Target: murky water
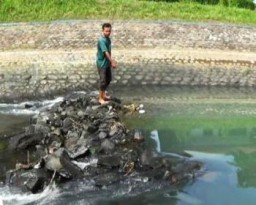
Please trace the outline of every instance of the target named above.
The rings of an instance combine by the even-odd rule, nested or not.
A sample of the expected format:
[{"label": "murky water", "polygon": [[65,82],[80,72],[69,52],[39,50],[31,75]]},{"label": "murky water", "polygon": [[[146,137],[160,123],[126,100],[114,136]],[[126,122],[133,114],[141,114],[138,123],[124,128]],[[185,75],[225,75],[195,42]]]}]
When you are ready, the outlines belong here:
[{"label": "murky water", "polygon": [[[162,189],[157,187],[146,192],[133,192],[129,186],[119,186],[114,189],[98,190],[92,187],[87,186],[85,182],[73,182],[60,187],[50,187],[41,194],[33,195],[27,195],[10,191],[5,185],[0,186],[0,204],[3,199],[5,204],[103,204],[149,204],[194,205],[198,204],[215,205],[226,205],[255,204],[256,198],[256,93],[253,89],[224,88],[182,87],[147,87],[137,88],[112,88],[110,93],[124,100],[144,105],[145,113],[125,116],[124,120],[128,127],[140,129],[157,151],[164,153],[186,153],[204,162],[203,173],[197,180],[176,189]],[[11,116],[7,125],[17,128],[22,124],[17,125],[16,117]],[[7,159],[3,154],[4,146],[3,142],[1,158]],[[22,119],[22,123],[27,123],[26,119]]]},{"label": "murky water", "polygon": [[4,174],[7,170],[14,169],[16,162],[24,162],[27,158],[27,153],[20,153],[12,152],[8,150],[8,139],[7,137],[11,135],[20,131],[23,131],[26,126],[29,125],[31,116],[36,115],[40,110],[52,106],[56,102],[62,100],[62,98],[57,98],[53,100],[46,100],[42,102],[36,102],[38,101],[30,102],[25,102],[14,104],[0,104],[0,181],[4,180]]},{"label": "murky water", "polygon": [[[158,92],[152,88],[152,93],[145,88],[140,88],[138,96],[129,95],[125,97],[127,100],[133,98],[139,103],[143,103],[147,112],[136,119],[130,116],[126,121],[129,126],[138,128],[143,130],[146,136],[150,136],[150,132],[154,131],[158,133],[159,139],[154,145],[163,152],[187,153],[204,162],[204,167],[205,173],[193,183],[186,186],[180,190],[176,194],[170,193],[162,193],[162,195],[157,197],[162,199],[162,204],[205,204],[209,205],[222,204],[255,204],[256,196],[256,173],[255,171],[256,165],[256,94],[255,90],[228,88],[194,88],[162,87],[161,91]],[[175,203],[172,198],[176,199]]]}]

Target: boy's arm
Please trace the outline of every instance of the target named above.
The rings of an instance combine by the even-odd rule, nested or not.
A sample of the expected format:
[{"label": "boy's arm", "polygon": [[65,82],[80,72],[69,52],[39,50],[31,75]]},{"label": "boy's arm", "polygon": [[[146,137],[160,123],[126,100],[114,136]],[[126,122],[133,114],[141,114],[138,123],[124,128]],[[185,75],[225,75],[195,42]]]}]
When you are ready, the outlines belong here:
[{"label": "boy's arm", "polygon": [[107,51],[104,52],[104,53],[111,63],[111,67],[114,68],[118,67],[116,65],[116,64],[112,58],[109,52]]}]

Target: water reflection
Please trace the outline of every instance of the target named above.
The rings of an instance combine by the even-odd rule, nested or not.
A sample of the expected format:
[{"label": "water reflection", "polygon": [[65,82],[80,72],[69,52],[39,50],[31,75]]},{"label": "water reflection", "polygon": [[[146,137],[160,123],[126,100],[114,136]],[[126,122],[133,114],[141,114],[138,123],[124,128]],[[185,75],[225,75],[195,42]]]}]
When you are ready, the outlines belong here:
[{"label": "water reflection", "polygon": [[[191,155],[195,158],[204,162],[204,174],[201,176],[192,184],[187,185],[176,193],[165,193],[165,196],[170,196],[178,201],[174,204],[191,204],[224,205],[229,204],[236,205],[247,204],[251,205],[255,204],[256,198],[256,174],[255,170],[256,160],[256,115],[255,110],[256,104],[255,95],[255,91],[251,91],[245,92],[240,90],[220,89],[221,90],[203,88],[202,90],[198,89],[171,89],[158,92],[157,98],[146,97],[145,99],[140,98],[139,102],[145,104],[146,114],[132,119],[132,121],[129,116],[125,119],[128,126],[134,127],[143,131],[151,140],[152,145],[155,149],[165,153],[176,153],[181,154],[185,153]],[[151,132],[157,130],[159,142],[154,141]]]},{"label": "water reflection", "polygon": [[[182,142],[183,146],[183,152],[192,156],[193,158],[204,162],[204,174],[197,179],[193,184],[187,186],[171,197],[178,199],[177,204],[205,204],[209,205],[222,204],[254,204],[256,189],[255,171],[256,151],[252,151],[253,144],[248,147],[250,148],[242,146],[236,149],[238,151],[227,154],[228,150],[226,145],[221,142],[218,146],[222,147],[223,155],[220,150],[216,153],[216,151],[210,149],[211,145],[208,143],[208,150],[203,152],[186,150],[185,148],[189,148],[191,143],[190,141]],[[174,148],[169,148],[171,143],[175,143],[181,144],[176,137],[176,142],[163,140],[166,139],[163,134],[168,132],[159,132],[156,130],[151,131],[151,139],[153,139],[155,144],[156,150],[161,151],[164,153],[172,152]],[[208,137],[208,135],[204,135],[206,132],[199,132],[203,134],[199,137]],[[231,138],[236,135],[232,135],[228,136]],[[247,129],[239,129],[239,131],[243,130]],[[226,132],[230,134],[234,132]],[[215,135],[215,137],[219,137],[219,135]],[[212,137],[213,132],[210,132]],[[168,147],[167,150],[163,147]],[[241,133],[237,135],[240,136]]]},{"label": "water reflection", "polygon": [[237,164],[237,160],[235,156],[231,155],[215,154],[207,154],[199,152],[188,152],[191,154],[197,159],[203,160],[205,164],[206,172],[203,176],[198,179],[192,186],[185,187],[184,191],[188,192],[191,196],[196,196],[202,200],[204,205],[205,204],[213,205],[218,204],[232,204],[236,205],[245,204],[251,205],[255,204],[256,196],[256,189],[253,187],[242,187],[241,182],[239,176],[239,172],[244,169]]},{"label": "water reflection", "polygon": [[254,149],[246,148],[248,149],[238,151],[235,153],[234,154],[236,164],[241,168],[238,172],[238,177],[239,185],[242,187],[256,187],[256,173],[255,169],[256,161],[256,150]]}]

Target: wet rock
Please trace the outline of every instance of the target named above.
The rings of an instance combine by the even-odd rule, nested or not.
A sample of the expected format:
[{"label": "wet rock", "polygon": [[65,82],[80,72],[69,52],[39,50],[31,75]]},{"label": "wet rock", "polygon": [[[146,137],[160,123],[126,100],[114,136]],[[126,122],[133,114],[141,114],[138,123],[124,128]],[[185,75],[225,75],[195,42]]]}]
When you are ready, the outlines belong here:
[{"label": "wet rock", "polygon": [[120,105],[118,107],[120,106],[121,102],[121,100],[115,97],[111,97],[111,101],[114,102],[115,102],[116,105]]},{"label": "wet rock", "polygon": [[67,112],[66,111],[62,111],[60,115],[61,119],[65,119],[67,116]]},{"label": "wet rock", "polygon": [[101,139],[105,139],[108,135],[107,132],[101,131],[98,136],[100,140]]},{"label": "wet rock", "polygon": [[100,166],[110,168],[116,168],[120,166],[120,157],[118,156],[110,156],[106,155],[108,156],[100,156],[98,159],[98,166]]},{"label": "wet rock", "polygon": [[59,136],[63,133],[61,133],[61,129],[59,128],[55,129],[52,131],[53,136],[54,135]]},{"label": "wet rock", "polygon": [[48,146],[48,152],[51,154],[55,152],[57,150],[62,146],[62,142],[60,141],[51,141],[53,142],[49,145]]},{"label": "wet rock", "polygon": [[98,129],[98,127],[93,125],[89,125],[87,129],[88,132],[91,133],[95,133]]},{"label": "wet rock", "polygon": [[30,147],[32,147],[40,143],[40,142],[43,137],[43,135],[39,133],[35,134],[29,134],[23,133],[12,137],[9,141],[8,149],[11,150],[21,150],[26,149]]},{"label": "wet rock", "polygon": [[29,103],[27,103],[23,106],[27,109],[34,107],[34,105],[33,104],[28,102]]},{"label": "wet rock", "polygon": [[84,110],[84,114],[86,118],[87,117],[90,116],[93,112],[92,108],[89,106],[85,108],[87,109]]},{"label": "wet rock", "polygon": [[96,100],[96,103],[93,101],[91,101],[93,105],[94,103],[97,105],[92,106],[91,109],[94,110],[98,110],[96,109],[100,108],[100,106],[98,102]]},{"label": "wet rock", "polygon": [[118,117],[117,113],[116,113],[110,112],[112,113],[107,113],[105,117],[104,116],[104,121],[115,120],[115,121],[119,120],[119,115]]},{"label": "wet rock", "polygon": [[134,140],[140,142],[144,141],[144,137],[141,133],[140,131],[136,130],[134,134]]},{"label": "wet rock", "polygon": [[29,126],[25,128],[25,134],[27,134],[27,135],[35,133],[35,125],[29,125]]},{"label": "wet rock", "polygon": [[73,114],[73,111],[75,111],[74,104],[73,103],[71,104],[70,105],[66,107],[65,111],[67,112],[67,116],[68,114],[69,116]]},{"label": "wet rock", "polygon": [[83,157],[89,154],[89,149],[87,145],[87,140],[83,139],[84,138],[80,138],[76,137],[78,138],[71,138],[67,139],[65,143],[65,147],[67,148],[68,154],[70,158],[75,159],[78,157]]},{"label": "wet rock", "polygon": [[193,178],[194,176],[194,172],[192,171],[191,173],[191,170],[199,170],[202,165],[201,163],[197,161],[193,161],[185,160],[184,162],[177,164],[174,168],[173,166],[173,171],[175,174],[175,176],[176,180],[180,180],[188,178]]},{"label": "wet rock", "polygon": [[62,127],[63,123],[60,117],[59,117],[56,119],[55,120],[53,124],[55,127]]},{"label": "wet rock", "polygon": [[41,145],[36,145],[35,148],[36,146],[35,156],[36,154],[37,158],[45,157],[48,153],[48,152],[47,148]]},{"label": "wet rock", "polygon": [[110,153],[115,149],[115,145],[111,140],[107,139],[105,139],[101,144],[101,149],[100,147],[101,151],[103,151],[105,153]]},{"label": "wet rock", "polygon": [[78,140],[79,139],[79,135],[80,135],[78,131],[73,131],[69,130],[66,136],[66,139],[74,138],[74,140]]},{"label": "wet rock", "polygon": [[99,128],[99,131],[102,131],[108,133],[110,128],[109,129],[109,124],[104,122],[99,126],[98,130]]},{"label": "wet rock", "polygon": [[81,110],[80,109],[77,113],[78,117],[83,118],[85,115],[85,113]]},{"label": "wet rock", "polygon": [[41,124],[36,124],[35,123],[34,128],[35,133],[42,133],[43,135],[44,136],[48,136],[46,135],[50,132],[50,128],[48,126]]},{"label": "wet rock", "polygon": [[116,126],[112,126],[110,131],[109,134],[110,138],[111,137],[118,133],[118,127]]},{"label": "wet rock", "polygon": [[20,169],[18,170],[12,170],[7,173],[6,180],[6,184],[13,186],[19,187],[22,191],[26,192],[29,191],[33,193],[36,193],[42,191],[46,183],[47,185],[49,178],[49,177],[46,172],[42,169],[32,169],[30,170]]},{"label": "wet rock", "polygon": [[[81,177],[83,176],[83,172],[82,171],[78,166],[73,163],[72,162],[69,156],[65,150],[63,149],[65,148],[60,148],[53,153],[49,155],[45,158],[45,164],[46,168],[50,170],[59,172],[60,176],[61,175],[76,177]],[[67,174],[61,174],[63,173],[69,173]]]},{"label": "wet rock", "polygon": [[64,169],[72,175],[72,176],[78,178],[76,177],[81,177],[83,176],[83,172],[82,171],[78,166],[73,163],[72,162],[67,153],[64,149],[60,150],[60,149],[56,152],[60,152],[57,154],[60,155],[60,161]]},{"label": "wet rock", "polygon": [[69,118],[65,118],[63,121],[63,129],[67,130],[67,131],[72,127],[72,123],[73,123],[71,119]]},{"label": "wet rock", "polygon": [[122,155],[122,160],[124,161],[139,162],[140,167],[141,165],[143,166],[140,161],[139,156],[140,158],[140,155],[137,149],[132,149],[128,150],[125,154]]},{"label": "wet rock", "polygon": [[140,156],[140,161],[142,165],[148,165],[148,167],[151,163],[152,159],[152,152],[150,150],[146,149],[147,150],[144,150]]},{"label": "wet rock", "polygon": [[48,155],[48,156],[44,158],[45,162],[45,167],[49,170],[54,171],[58,171],[62,169],[63,167],[60,161],[60,158],[56,156],[52,155]]}]

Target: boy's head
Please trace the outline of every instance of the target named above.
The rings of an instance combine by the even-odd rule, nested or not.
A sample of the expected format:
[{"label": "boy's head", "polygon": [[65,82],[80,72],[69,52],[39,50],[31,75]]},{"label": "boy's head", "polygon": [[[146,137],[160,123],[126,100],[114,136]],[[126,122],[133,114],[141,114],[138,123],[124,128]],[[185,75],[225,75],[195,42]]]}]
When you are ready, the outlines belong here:
[{"label": "boy's head", "polygon": [[102,26],[102,30],[103,34],[105,37],[109,37],[111,33],[111,28],[112,28],[110,23],[104,23]]}]

